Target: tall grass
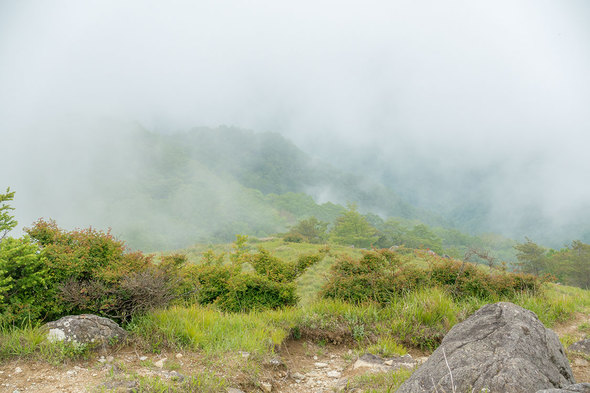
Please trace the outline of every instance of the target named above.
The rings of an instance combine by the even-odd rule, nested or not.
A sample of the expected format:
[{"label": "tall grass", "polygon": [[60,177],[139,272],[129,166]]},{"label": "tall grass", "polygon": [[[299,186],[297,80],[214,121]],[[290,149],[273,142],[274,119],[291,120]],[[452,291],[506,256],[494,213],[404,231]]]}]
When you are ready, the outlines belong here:
[{"label": "tall grass", "polygon": [[[220,353],[230,351],[245,351],[260,355],[271,354],[289,337],[298,338],[303,336],[316,340],[356,343],[365,347],[383,348],[383,353],[403,353],[406,346],[432,350],[436,348],[446,333],[456,324],[490,301],[476,298],[455,299],[440,288],[427,288],[398,298],[383,306],[372,303],[356,305],[337,300],[319,300],[304,307],[236,314],[224,313],[213,308],[194,305],[185,307],[178,306],[154,312],[133,321],[129,327],[155,351],[167,346],[199,350],[209,353]],[[536,313],[545,325],[550,326],[572,317],[575,312],[590,308],[590,292],[548,284],[546,290],[540,295],[521,294],[514,299],[515,303]]]},{"label": "tall grass", "polygon": [[72,342],[63,342],[59,341],[51,342],[46,339],[47,332],[40,328],[26,325],[20,328],[12,327],[5,327],[0,330],[0,359],[16,358],[40,360],[48,361],[49,363],[56,364],[85,357],[89,354],[91,348],[89,345]]},{"label": "tall grass", "polygon": [[224,313],[213,308],[196,305],[186,307],[176,306],[168,309],[153,312],[148,315],[134,319],[129,327],[137,336],[142,337],[152,350],[158,351],[162,346],[170,346],[195,350],[201,350],[207,353],[214,353],[239,350],[259,354],[266,353],[272,351],[286,339],[295,323],[295,316],[298,311],[294,309],[286,309],[275,311],[254,312],[246,313]]}]

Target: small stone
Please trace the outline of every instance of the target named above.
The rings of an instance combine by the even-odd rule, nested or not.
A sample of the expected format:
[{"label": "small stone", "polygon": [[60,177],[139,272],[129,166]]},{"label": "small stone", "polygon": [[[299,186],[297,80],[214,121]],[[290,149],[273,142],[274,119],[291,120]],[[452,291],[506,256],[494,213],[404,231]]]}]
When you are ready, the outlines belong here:
[{"label": "small stone", "polygon": [[16,367],[14,373],[17,374],[22,373],[23,370],[19,367]]},{"label": "small stone", "polygon": [[114,357],[112,356],[107,356],[106,361],[106,362],[111,363],[114,361]]},{"label": "small stone", "polygon": [[318,362],[314,363],[314,366],[318,368],[324,368],[328,366],[328,364],[323,362]]},{"label": "small stone", "polygon": [[266,393],[270,393],[272,390],[272,384],[267,382],[261,382],[260,384],[262,391]]},{"label": "small stone", "polygon": [[394,363],[392,359],[384,361],[384,363],[383,364],[388,366],[392,366],[393,364]]},{"label": "small stone", "polygon": [[303,374],[296,372],[292,374],[291,375],[291,376],[294,380],[299,381],[305,379],[305,376]]},{"label": "small stone", "polygon": [[338,379],[341,377],[341,373],[337,371],[333,370],[327,373],[327,376],[331,378]]},{"label": "small stone", "polygon": [[243,357],[241,358],[248,359],[250,357],[250,353],[249,352],[241,351],[238,353]]},{"label": "small stone", "polygon": [[578,358],[574,360],[574,364],[575,366],[584,367],[589,365],[590,364],[587,360]]},{"label": "small stone", "polygon": [[145,361],[149,358],[146,356],[142,356],[138,358],[140,359],[138,360],[143,361]]},{"label": "small stone", "polygon": [[268,361],[269,366],[270,365],[276,367],[281,366],[283,364],[281,359],[279,358],[273,358]]},{"label": "small stone", "polygon": [[184,356],[183,355],[182,353],[178,353],[175,355],[176,359],[180,359]]},{"label": "small stone", "polygon": [[106,361],[107,360],[103,357],[105,356],[101,356],[97,361],[101,363],[105,363]]},{"label": "small stone", "polygon": [[318,360],[318,356],[314,355],[313,358],[314,360]]},{"label": "small stone", "polygon": [[164,359],[160,359],[160,360],[155,362],[154,365],[155,366],[159,368],[163,368],[164,366],[164,362],[168,359],[166,358],[162,358]]}]

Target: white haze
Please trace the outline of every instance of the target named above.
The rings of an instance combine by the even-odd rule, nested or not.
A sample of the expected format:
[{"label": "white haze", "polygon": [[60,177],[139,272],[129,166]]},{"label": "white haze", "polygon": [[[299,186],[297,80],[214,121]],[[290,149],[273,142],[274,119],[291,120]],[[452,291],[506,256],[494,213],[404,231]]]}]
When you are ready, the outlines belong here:
[{"label": "white haze", "polygon": [[[443,208],[469,193],[489,206],[489,228],[512,233],[520,212],[534,205],[546,216],[547,232],[567,224],[568,219],[587,213],[590,199],[590,34],[590,2],[585,0],[403,1],[73,1],[0,1],[0,187],[11,184],[21,198],[42,189],[23,178],[35,160],[26,146],[42,141],[59,156],[65,134],[62,128],[54,126],[70,116],[90,119],[107,117],[138,123],[150,129],[165,131],[226,124],[263,131],[280,131],[307,151],[335,164],[392,180],[403,195],[422,206]],[[101,140],[96,127],[78,127],[79,138],[91,141]],[[25,205],[32,217],[52,215],[33,203]],[[65,187],[70,184],[62,178],[56,184]]]}]

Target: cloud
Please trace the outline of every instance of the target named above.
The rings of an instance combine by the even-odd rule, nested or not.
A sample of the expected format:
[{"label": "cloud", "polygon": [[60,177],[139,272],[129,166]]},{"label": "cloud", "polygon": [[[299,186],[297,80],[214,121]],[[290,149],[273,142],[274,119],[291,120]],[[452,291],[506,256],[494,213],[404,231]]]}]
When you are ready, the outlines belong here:
[{"label": "cloud", "polygon": [[[427,201],[430,189],[407,177],[460,186],[470,173],[494,172],[482,179],[482,189],[493,190],[488,196],[498,212],[507,204],[523,206],[532,201],[556,217],[579,206],[590,198],[590,187],[584,179],[590,171],[590,160],[586,150],[590,128],[590,46],[590,5],[584,0],[556,2],[546,0],[477,2],[461,1],[302,1],[290,3],[267,1],[63,1],[44,3],[30,1],[4,2],[0,7],[0,133],[15,144],[21,129],[63,116],[116,117],[162,131],[228,124],[264,131],[279,131],[296,141],[301,147],[337,164],[347,165],[346,151],[376,158],[359,169],[391,174],[407,188],[415,186],[415,200]],[[41,132],[52,135],[61,131],[50,127]],[[457,190],[441,190],[451,200]],[[80,134],[98,131],[81,129]],[[0,149],[6,155],[7,144]]]}]

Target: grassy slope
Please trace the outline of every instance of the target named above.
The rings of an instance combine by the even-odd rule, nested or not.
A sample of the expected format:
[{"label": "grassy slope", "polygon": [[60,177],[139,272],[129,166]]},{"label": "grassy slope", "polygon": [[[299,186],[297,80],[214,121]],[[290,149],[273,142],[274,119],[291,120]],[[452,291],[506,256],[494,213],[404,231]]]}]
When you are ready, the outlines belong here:
[{"label": "grassy slope", "polygon": [[[136,318],[127,327],[135,336],[135,345],[150,351],[175,350],[196,351],[203,354],[214,363],[224,361],[244,351],[251,353],[251,358],[242,367],[251,368],[252,378],[256,380],[259,364],[285,345],[289,339],[306,338],[322,345],[326,343],[345,343],[360,353],[365,351],[385,356],[405,353],[414,347],[430,351],[437,345],[433,337],[446,333],[453,325],[466,318],[487,301],[476,299],[454,300],[438,288],[428,289],[407,295],[384,307],[370,304],[358,305],[318,299],[317,295],[335,258],[342,253],[358,258],[363,250],[331,244],[331,254],[298,279],[298,294],[302,298],[298,307],[244,314],[226,314],[214,308],[195,305],[178,305],[165,310],[154,311],[144,317]],[[519,295],[514,302],[535,312],[544,324],[550,327],[573,318],[576,312],[590,312],[590,291],[560,285],[548,284],[542,296]],[[39,329],[26,328],[2,332],[0,336],[0,358],[18,357],[49,360],[56,363],[69,359],[87,355],[87,351],[83,348],[46,343]],[[279,239],[265,241],[251,241],[248,246],[253,250],[264,247],[283,259],[294,260],[298,255],[318,250],[322,245],[286,243]],[[354,379],[351,384],[365,391],[387,391],[392,386],[397,386],[411,374],[404,372],[386,375],[382,374]],[[192,262],[197,263],[202,253],[211,248],[218,253],[231,251],[230,243],[212,246],[200,245],[184,250]],[[430,255],[410,252],[401,257],[422,265],[427,264]],[[162,381],[148,381],[149,386],[155,386]]]},{"label": "grassy slope", "polygon": [[[154,313],[146,319],[140,320],[137,331],[145,335],[164,335],[159,340],[174,345],[211,350],[250,350],[260,353],[269,353],[293,332],[297,335],[302,333],[328,340],[336,334],[340,334],[343,341],[352,339],[359,346],[377,345],[393,340],[410,347],[433,348],[436,344],[429,339],[433,332],[442,334],[486,303],[497,299],[482,300],[478,299],[454,300],[438,289],[426,289],[420,292],[412,293],[385,307],[370,305],[356,306],[337,301],[320,300],[317,295],[335,258],[342,254],[359,257],[363,250],[330,244],[330,254],[319,263],[311,268],[298,279],[298,294],[301,299],[298,307],[283,310],[251,313],[247,315],[226,315],[213,309],[194,305]],[[514,302],[535,312],[543,323],[550,327],[573,317],[576,312],[590,310],[590,291],[547,283],[544,293],[539,296],[519,295]],[[294,260],[301,254],[317,251],[322,245],[287,243],[278,238],[267,241],[248,243],[252,250],[263,247],[283,259]],[[227,252],[231,250],[231,245],[200,246],[184,250],[192,262],[198,263],[201,254],[209,248],[217,252]],[[431,256],[416,251],[400,256],[419,265],[426,265]],[[206,315],[200,328],[192,324],[190,333],[184,326],[193,318],[188,315]],[[220,346],[216,333],[217,329],[234,338]]]}]

